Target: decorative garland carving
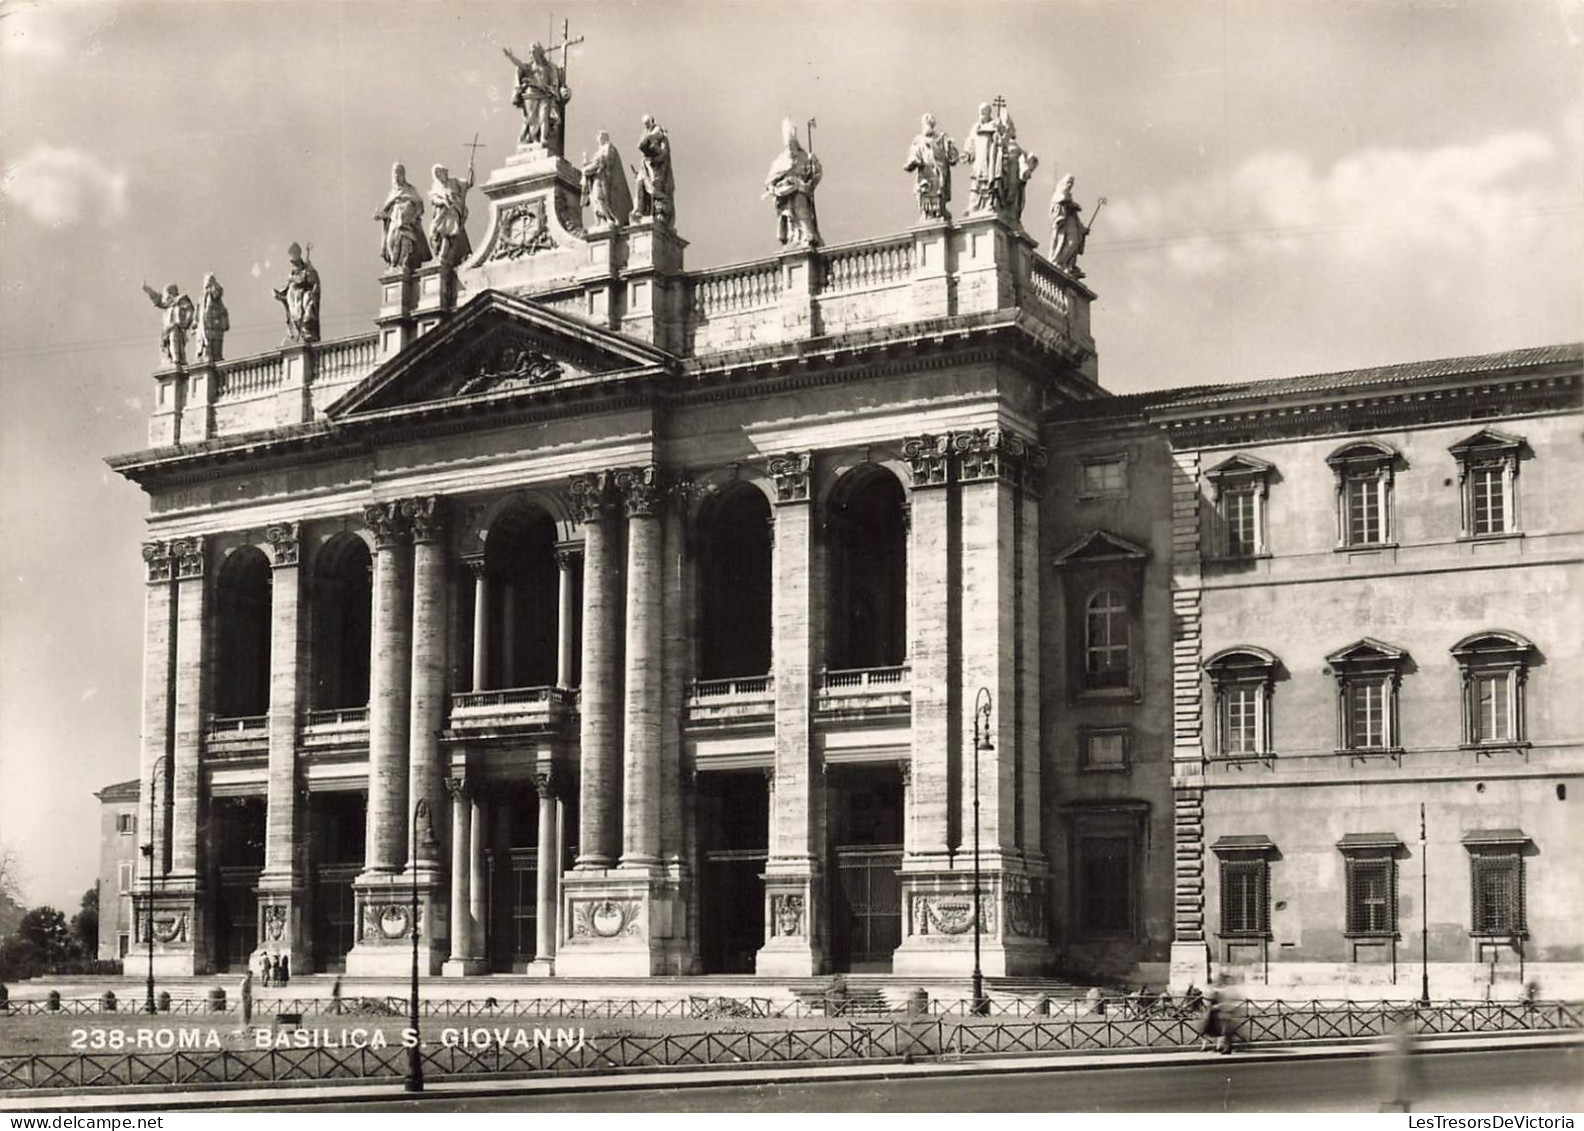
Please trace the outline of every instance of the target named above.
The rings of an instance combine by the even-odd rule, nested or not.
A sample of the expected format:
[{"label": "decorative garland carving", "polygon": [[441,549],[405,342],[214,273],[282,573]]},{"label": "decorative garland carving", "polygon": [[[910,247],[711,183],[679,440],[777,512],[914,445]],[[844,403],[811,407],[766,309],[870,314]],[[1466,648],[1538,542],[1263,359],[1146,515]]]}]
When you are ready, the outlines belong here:
[{"label": "decorative garland carving", "polygon": [[[934,933],[955,936],[973,931],[973,894],[946,893],[914,896],[912,906],[912,921],[914,934],[927,935]],[[979,917],[981,934],[994,934],[994,897],[992,893],[983,893],[980,898]]]},{"label": "decorative garland carving", "polygon": [[1044,900],[1037,891],[1025,892],[1012,891],[1006,894],[1006,912],[1008,933],[1016,936],[1041,939],[1046,938],[1045,911]]},{"label": "decorative garland carving", "polygon": [[153,918],[153,936],[156,941],[166,944],[177,942],[185,942],[187,938],[187,916],[185,912],[174,912],[160,913],[156,912]]},{"label": "decorative garland carving", "polygon": [[773,457],[768,461],[768,471],[775,485],[777,504],[807,502],[810,498],[811,482],[812,452],[804,451]]},{"label": "decorative garland carving", "polygon": [[639,916],[639,905],[635,900],[603,899],[574,901],[572,905],[573,938],[604,939],[620,937],[642,937],[642,926]]},{"label": "decorative garland carving", "polygon": [[275,568],[298,566],[300,558],[300,525],[297,521],[269,524],[265,530],[265,538],[271,548],[273,559],[272,564]]}]

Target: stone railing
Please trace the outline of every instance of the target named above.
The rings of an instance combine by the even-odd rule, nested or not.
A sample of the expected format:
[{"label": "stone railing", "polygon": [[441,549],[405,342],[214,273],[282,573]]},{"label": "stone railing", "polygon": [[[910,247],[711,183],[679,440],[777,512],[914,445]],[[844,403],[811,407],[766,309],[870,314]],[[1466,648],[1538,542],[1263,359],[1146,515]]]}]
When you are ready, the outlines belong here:
[{"label": "stone railing", "polygon": [[772,305],[779,300],[782,290],[782,277],[780,263],[775,260],[702,273],[693,277],[693,307],[698,317],[705,319],[725,314]]},{"label": "stone railing", "polygon": [[216,392],[216,400],[238,400],[272,392],[281,385],[284,375],[284,359],[278,352],[220,364],[219,386]]},{"label": "stone railing", "polygon": [[1072,299],[1068,288],[1072,285],[1064,274],[1045,258],[1037,254],[1028,254],[1030,289],[1036,298],[1062,315],[1070,313]]},{"label": "stone railing", "polygon": [[451,698],[452,711],[465,711],[549,703],[562,697],[554,686],[545,685],[535,687],[503,689],[452,693]]},{"label": "stone railing", "polygon": [[315,709],[308,711],[304,717],[304,724],[311,727],[330,726],[362,725],[368,722],[369,710],[367,706],[360,707]]},{"label": "stone railing", "polygon": [[378,339],[374,334],[361,337],[342,339],[324,343],[316,349],[316,368],[314,384],[350,384],[362,380],[377,366]]},{"label": "stone railing", "polygon": [[867,290],[888,285],[904,284],[910,281],[914,264],[914,245],[911,235],[831,249],[821,256],[820,286],[822,291],[836,293]]},{"label": "stone railing", "polygon": [[689,690],[689,699],[696,702],[713,702],[729,699],[763,698],[772,694],[771,677],[767,675],[762,676],[694,681]]},{"label": "stone railing", "polygon": [[861,692],[872,689],[879,691],[891,691],[902,690],[907,687],[909,670],[907,665],[860,669],[824,670],[821,674],[821,691]]},{"label": "stone railing", "polygon": [[220,736],[264,731],[267,727],[267,715],[252,715],[250,716],[211,716],[209,720],[209,735]]}]

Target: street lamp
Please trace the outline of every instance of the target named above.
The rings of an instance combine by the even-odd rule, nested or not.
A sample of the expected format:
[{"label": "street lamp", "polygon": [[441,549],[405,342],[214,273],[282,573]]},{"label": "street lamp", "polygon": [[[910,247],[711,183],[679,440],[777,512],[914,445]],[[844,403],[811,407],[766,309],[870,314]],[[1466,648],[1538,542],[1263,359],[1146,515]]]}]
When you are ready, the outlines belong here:
[{"label": "street lamp", "polygon": [[972,1010],[975,1015],[981,1015],[987,1010],[983,992],[983,979],[981,961],[981,873],[980,850],[980,800],[979,753],[994,750],[990,737],[991,692],[982,686],[977,693],[973,717],[974,724],[973,751],[973,937]]},{"label": "street lamp", "polygon": [[147,970],[145,1011],[151,1015],[156,1013],[154,963],[154,874],[155,868],[154,809],[159,770],[168,768],[162,756],[152,764],[148,787],[148,813],[147,830],[148,840],[139,848],[146,861],[146,876],[145,940],[147,953]]},{"label": "street lamp", "polygon": [[409,841],[409,868],[411,877],[410,926],[412,941],[411,988],[410,997],[410,1025],[412,1042],[409,1048],[409,1070],[404,1089],[410,1092],[422,1092],[424,1088],[420,1030],[419,976],[420,966],[420,939],[418,870],[416,866],[419,822],[421,817],[427,822],[429,815],[429,804],[427,798],[419,798],[413,809],[411,837]]},{"label": "street lamp", "polygon": [[1421,964],[1422,970],[1421,1005],[1427,1009],[1430,1004],[1430,996],[1428,970],[1428,911],[1427,900],[1428,886],[1427,877],[1428,869],[1425,806],[1421,801],[1420,813],[1421,909],[1422,916],[1421,935]]}]

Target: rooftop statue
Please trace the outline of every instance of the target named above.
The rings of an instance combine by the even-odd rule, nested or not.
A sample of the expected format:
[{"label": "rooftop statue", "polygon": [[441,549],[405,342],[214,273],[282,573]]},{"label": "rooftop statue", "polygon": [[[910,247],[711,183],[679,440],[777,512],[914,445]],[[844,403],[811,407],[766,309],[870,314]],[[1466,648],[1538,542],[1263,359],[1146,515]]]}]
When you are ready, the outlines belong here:
[{"label": "rooftop statue", "polygon": [[1009,115],[1004,115],[1005,149],[1006,168],[1003,180],[1005,195],[1003,205],[1012,219],[1021,222],[1026,200],[1026,186],[1037,168],[1039,161],[1038,157],[1024,150],[1018,142],[1016,127]]},{"label": "rooftop statue", "polygon": [[641,164],[635,171],[635,195],[631,218],[634,223],[651,218],[658,226],[673,227],[675,220],[674,197],[675,189],[668,133],[657,124],[652,115],[646,114],[642,118],[643,132],[638,142]]},{"label": "rooftop statue", "polygon": [[1007,111],[1005,101],[998,97],[994,102],[980,104],[978,120],[970,127],[965,158],[972,168],[969,211],[973,213],[996,212],[1013,221],[1020,221],[1026,196],[1026,186],[1038,166],[1038,158],[1024,150],[1017,140],[1016,127]]},{"label": "rooftop statue", "polygon": [[[803,148],[798,139],[795,126],[789,118],[783,121],[784,149],[771,164],[766,181],[766,197],[774,197],[778,218],[778,238],[783,245],[818,247],[821,242],[817,224],[814,195],[822,176],[822,168],[817,156]],[[811,118],[809,125],[811,129],[815,123]]]},{"label": "rooftop statue", "polygon": [[180,367],[186,365],[186,342],[187,334],[194,324],[195,312],[192,300],[174,283],[167,286],[163,295],[152,288],[144,281],[142,288],[153,304],[164,312],[161,340],[161,349],[164,356],[173,366]]},{"label": "rooftop statue", "polygon": [[437,259],[445,268],[453,268],[471,256],[472,246],[465,227],[468,216],[466,196],[474,183],[475,174],[471,158],[466,180],[450,177],[447,167],[438,164],[432,167],[432,182],[429,192],[429,202],[433,210],[429,231],[429,238]]},{"label": "rooftop statue", "polygon": [[382,222],[383,230],[381,253],[383,260],[394,269],[413,269],[431,259],[431,250],[421,225],[423,202],[417,190],[407,181],[404,164],[396,163],[392,169],[392,188],[374,218]]},{"label": "rooftop statue", "polygon": [[223,289],[213,274],[205,274],[197,311],[197,355],[199,360],[211,363],[217,363],[223,360],[223,342],[225,333],[229,330],[229,313],[223,301]]},{"label": "rooftop statue", "polygon": [[632,208],[632,199],[623,165],[619,153],[611,143],[608,132],[600,129],[597,134],[597,147],[592,159],[585,157],[582,163],[582,204],[593,209],[593,228],[619,228],[625,223]]},{"label": "rooftop statue", "polygon": [[948,206],[951,199],[951,167],[959,162],[960,155],[951,137],[937,130],[934,115],[926,113],[922,118],[922,130],[911,142],[904,171],[916,173],[915,192],[918,200],[921,219],[945,219],[950,217]]},{"label": "rooftop statue", "polygon": [[537,41],[531,46],[528,61],[520,60],[508,47],[502,50],[517,68],[517,84],[511,103],[522,111],[523,127],[518,141],[525,145],[542,145],[554,156],[564,155],[565,108],[571,96],[566,77],[566,54],[569,47],[584,40],[581,36],[574,40],[567,37],[568,25],[564,22],[561,44],[553,44],[550,51],[561,50],[562,60],[559,66],[549,58],[545,47]]},{"label": "rooftop statue", "polygon": [[[1074,278],[1084,278],[1084,272],[1077,266],[1077,258],[1084,250],[1087,236],[1093,226],[1093,220],[1086,226],[1079,215],[1082,207],[1073,200],[1074,174],[1068,174],[1061,179],[1050,203],[1051,239],[1050,259],[1059,268]],[[1099,213],[1107,201],[1102,196],[1097,203],[1094,219],[1098,218]]]},{"label": "rooftop statue", "polygon": [[289,341],[316,342],[320,336],[320,277],[309,257],[295,241],[287,248],[292,271],[286,285],[273,291],[275,297],[285,307]]}]

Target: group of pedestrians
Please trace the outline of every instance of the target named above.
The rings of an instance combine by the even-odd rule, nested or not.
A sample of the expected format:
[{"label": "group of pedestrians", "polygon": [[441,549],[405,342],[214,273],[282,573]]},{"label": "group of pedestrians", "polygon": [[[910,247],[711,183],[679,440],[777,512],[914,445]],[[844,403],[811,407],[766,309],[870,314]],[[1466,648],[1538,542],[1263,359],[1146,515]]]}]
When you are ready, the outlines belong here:
[{"label": "group of pedestrians", "polygon": [[291,975],[289,955],[273,954],[260,950],[253,956],[251,972],[256,973],[262,986],[284,988],[289,984]]}]

